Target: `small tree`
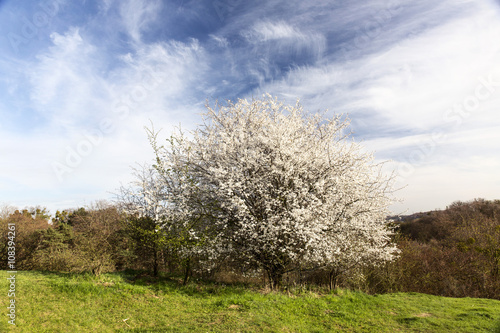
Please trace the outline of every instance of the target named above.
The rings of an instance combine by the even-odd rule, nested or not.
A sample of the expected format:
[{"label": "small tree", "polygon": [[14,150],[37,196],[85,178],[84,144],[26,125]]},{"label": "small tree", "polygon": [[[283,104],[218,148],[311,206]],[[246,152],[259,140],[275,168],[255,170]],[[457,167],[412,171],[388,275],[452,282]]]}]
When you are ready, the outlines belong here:
[{"label": "small tree", "polygon": [[32,256],[30,256],[30,268],[36,270],[61,271],[71,271],[81,266],[81,262],[80,258],[74,250],[75,244],[75,235],[72,226],[62,223],[57,224],[47,229],[39,230],[33,234],[36,246]]},{"label": "small tree", "polygon": [[340,116],[325,120],[323,114],[307,115],[299,104],[287,106],[268,95],[261,99],[243,100],[223,106],[209,107],[204,115],[204,124],[191,133],[191,140],[181,133],[172,136],[166,147],[156,144],[156,135],[151,131],[150,136],[157,158],[157,166],[172,209],[196,223],[191,230],[196,236],[208,239],[205,250],[209,258],[230,258],[245,266],[265,269],[272,288],[276,288],[286,272],[299,267],[347,267],[361,261],[390,260],[396,249],[390,242],[391,231],[386,226],[387,208],[391,201],[391,177],[382,176],[380,164],[374,164],[372,154],[362,152],[362,146],[349,140],[348,122]]},{"label": "small tree", "polygon": [[124,225],[123,221],[124,217],[114,206],[104,201],[99,201],[86,208],[80,208],[69,216],[69,223],[60,223],[61,225],[66,224],[73,227],[75,234],[75,257],[80,257],[80,265],[79,269],[83,271],[90,271],[96,275],[106,272],[115,270],[116,264],[125,259],[122,254],[124,239],[123,229]]},{"label": "small tree", "polygon": [[166,237],[165,233],[151,217],[147,216],[138,217],[136,216],[129,216],[128,219],[127,232],[129,236],[134,242],[134,249],[141,263],[152,270],[154,276],[158,276],[160,265],[160,259],[162,251],[166,248]]},{"label": "small tree", "polygon": [[[192,249],[200,244],[201,238],[197,237],[193,230],[193,226],[200,220],[193,214],[188,215],[178,210],[177,197],[181,198],[172,189],[181,187],[184,182],[190,182],[181,176],[179,172],[172,172],[157,165],[151,167],[144,166],[135,170],[135,180],[127,187],[121,187],[118,201],[129,216],[129,230],[132,237],[136,242],[137,248],[142,254],[151,256],[147,261],[152,263],[153,273],[157,276],[159,265],[159,256],[167,250],[170,254],[175,254],[175,259],[180,258],[184,265],[185,276],[183,284],[186,284],[191,272],[191,258],[193,253]],[[152,136],[152,142],[154,147],[155,140]]]},{"label": "small tree", "polygon": [[150,263],[154,276],[157,276],[159,269],[159,255],[166,245],[166,235],[165,230],[161,227],[164,223],[167,207],[164,191],[164,185],[158,181],[158,175],[155,169],[144,166],[134,169],[134,175],[136,179],[127,187],[121,186],[118,201],[121,208],[128,215],[127,220],[127,230],[129,235],[136,244],[136,250],[145,262]]}]

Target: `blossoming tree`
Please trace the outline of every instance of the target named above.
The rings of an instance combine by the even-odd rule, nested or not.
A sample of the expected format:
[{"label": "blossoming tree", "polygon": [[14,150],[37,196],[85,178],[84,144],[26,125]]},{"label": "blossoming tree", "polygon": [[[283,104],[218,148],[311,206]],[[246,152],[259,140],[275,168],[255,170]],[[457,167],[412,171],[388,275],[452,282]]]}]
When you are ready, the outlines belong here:
[{"label": "blossoming tree", "polygon": [[385,222],[392,193],[391,185],[392,177],[382,175],[380,164],[374,163],[372,154],[364,152],[361,146],[350,139],[347,120],[339,115],[327,120],[322,113],[311,115],[305,112],[300,104],[287,105],[266,94],[262,99],[243,100],[223,106],[207,107],[203,124],[191,133],[189,138],[180,132],[174,135],[166,146],[158,146],[154,134],[150,134],[157,157],[157,168],[164,177],[164,183],[169,189],[173,210],[185,218],[200,221],[193,230],[193,234],[210,234],[205,250],[213,259],[225,256],[236,260],[243,266],[265,269],[272,288],[278,287],[284,273],[299,267],[347,267],[352,264],[391,259],[397,250],[390,240],[391,233]]}]

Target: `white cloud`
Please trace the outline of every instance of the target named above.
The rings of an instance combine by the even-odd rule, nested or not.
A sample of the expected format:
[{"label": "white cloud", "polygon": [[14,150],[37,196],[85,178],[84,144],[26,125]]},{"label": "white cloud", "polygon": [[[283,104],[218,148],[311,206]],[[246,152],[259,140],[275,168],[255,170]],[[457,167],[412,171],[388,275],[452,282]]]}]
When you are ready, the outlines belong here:
[{"label": "white cloud", "polygon": [[135,42],[140,42],[141,38],[142,32],[148,28],[150,24],[154,22],[158,17],[161,6],[161,2],[156,0],[152,1],[142,0],[128,0],[120,2],[120,13],[122,17],[122,21],[128,33]]},{"label": "white cloud", "polygon": [[226,37],[219,36],[212,34],[211,33],[210,37],[219,47],[226,48],[229,46],[229,42]]},{"label": "white cloud", "polygon": [[252,30],[243,35],[248,39],[253,42],[273,41],[283,39],[292,39],[299,40],[307,38],[303,33],[294,28],[288,24],[284,22],[279,22],[275,23],[269,22],[257,22],[252,28]]},{"label": "white cloud", "polygon": [[78,29],[73,28],[63,35],[55,33],[51,36],[53,44],[47,52],[38,56],[37,62],[31,65],[26,69],[32,85],[31,98],[33,108],[39,112],[55,126],[63,126],[69,128],[90,122],[99,116],[99,110],[107,96],[107,89],[106,82],[97,74],[102,67],[95,47],[82,38]]},{"label": "white cloud", "polygon": [[31,79],[32,90],[31,95],[33,107],[51,121],[53,125],[74,130],[97,126],[103,118],[119,118],[125,113],[138,113],[146,114],[174,108],[194,93],[192,86],[203,89],[202,77],[207,69],[205,51],[195,39],[188,43],[175,42],[159,43],[148,45],[139,45],[130,53],[120,56],[99,53],[77,29],[73,29],[64,35],[54,34],[52,38],[54,44],[49,50],[38,57],[38,62],[32,65],[27,70]]},{"label": "white cloud", "polygon": [[260,49],[264,47],[268,47],[272,53],[285,54],[305,52],[313,54],[318,60],[323,54],[326,47],[326,39],[322,34],[315,32],[306,32],[290,25],[282,21],[278,22],[262,21],[258,21],[248,30],[242,31],[242,36],[247,39],[249,43]]}]

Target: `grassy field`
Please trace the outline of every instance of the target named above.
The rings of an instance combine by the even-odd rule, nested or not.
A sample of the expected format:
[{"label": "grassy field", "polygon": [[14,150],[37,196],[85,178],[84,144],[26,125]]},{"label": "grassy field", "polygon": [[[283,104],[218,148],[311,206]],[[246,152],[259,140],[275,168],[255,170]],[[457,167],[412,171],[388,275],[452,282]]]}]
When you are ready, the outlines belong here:
[{"label": "grassy field", "polygon": [[16,326],[8,325],[7,308],[9,300],[7,296],[9,288],[6,271],[0,273],[1,307],[4,313],[1,317],[0,331],[17,332],[245,332],[500,332],[500,301],[468,298],[458,299],[439,297],[413,293],[400,293],[370,296],[360,292],[341,290],[326,294],[295,290],[292,294],[276,293],[265,293],[255,288],[239,286],[223,286],[206,283],[191,284],[185,287],[180,286],[178,281],[165,279],[159,280],[143,279],[133,280],[125,274],[106,274],[99,277],[80,275],[34,272],[18,272],[16,278]]}]

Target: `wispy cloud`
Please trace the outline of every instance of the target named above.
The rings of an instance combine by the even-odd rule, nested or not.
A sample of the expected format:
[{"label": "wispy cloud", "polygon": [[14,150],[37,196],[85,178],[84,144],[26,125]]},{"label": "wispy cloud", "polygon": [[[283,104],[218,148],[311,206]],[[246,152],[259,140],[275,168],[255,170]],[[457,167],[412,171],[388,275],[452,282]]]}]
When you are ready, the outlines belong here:
[{"label": "wispy cloud", "polygon": [[107,87],[102,78],[96,75],[102,67],[101,58],[97,56],[98,50],[81,37],[78,29],[73,28],[64,35],[54,33],[51,37],[54,45],[45,53],[39,55],[36,63],[28,68],[32,88],[31,93],[32,106],[46,118],[50,119],[53,126],[60,126],[72,129],[76,126],[92,123],[99,114],[107,94]]},{"label": "wispy cloud", "polygon": [[125,1],[120,1],[120,12],[122,19],[122,21],[127,31],[135,42],[140,42],[141,38],[142,32],[148,28],[150,24],[154,22],[158,17],[161,7],[161,2],[156,0],[152,1],[138,0],[127,0]]},{"label": "wispy cloud", "polygon": [[253,47],[262,47],[262,44],[269,44],[276,47],[276,52],[285,52],[288,54],[292,53],[297,53],[305,51],[314,53],[321,56],[325,49],[326,45],[325,37],[321,34],[316,32],[311,32],[307,33],[296,28],[283,21],[278,22],[260,21],[253,25],[251,29],[241,32],[242,36],[246,38]]},{"label": "wispy cloud", "polygon": [[[246,2],[237,0],[204,3],[195,1],[125,1],[108,0],[101,2],[68,3],[58,7],[50,25],[44,25],[30,44],[30,55],[15,58],[4,52],[0,58],[0,67],[5,76],[0,78],[1,152],[9,162],[2,164],[1,185],[9,189],[18,188],[16,202],[21,202],[22,194],[50,189],[53,203],[62,202],[69,196],[97,199],[128,178],[130,165],[151,158],[143,128],[150,120],[167,131],[180,123],[186,128],[193,127],[206,99],[247,98],[269,92],[292,102],[300,98],[304,106],[312,112],[328,108],[330,113],[349,113],[356,139],[363,140],[368,150],[375,150],[377,159],[393,159],[393,166],[404,171],[400,184],[408,184],[402,195],[408,198],[406,206],[414,210],[441,207],[449,201],[465,198],[467,191],[452,182],[453,178],[467,177],[463,182],[475,188],[468,192],[493,196],[499,180],[493,173],[500,160],[497,156],[500,100],[500,6],[492,0],[433,1],[429,0],[410,3],[399,1],[348,2],[283,0]],[[54,169],[54,164],[68,167],[61,183]],[[22,31],[23,23],[7,15],[14,31]],[[442,186],[431,199],[426,189],[433,189],[433,181]],[[42,9],[25,7],[22,12],[30,15]],[[489,174],[492,182],[489,186],[482,172]],[[80,155],[67,163],[73,151]],[[28,123],[30,130],[19,131]],[[5,6],[13,14],[14,7]],[[9,47],[3,40],[0,47]]]},{"label": "wispy cloud", "polygon": [[[404,129],[410,132],[424,132],[444,125],[443,114],[455,103],[462,103],[467,94],[473,94],[479,83],[498,71],[499,46],[495,41],[500,36],[498,16],[491,13],[491,8],[478,6],[466,19],[460,14],[454,19],[448,18],[446,24],[436,26],[422,31],[408,39],[396,40],[386,44],[383,48],[360,55],[358,51],[353,51],[356,56],[335,60],[336,52],[332,57],[334,62],[328,65],[320,64],[293,70],[282,80],[263,86],[260,90],[270,90],[287,96],[306,97],[306,102],[311,95],[318,105],[331,105],[339,112],[350,112],[355,119],[358,112],[364,117],[369,109],[372,117],[378,117],[378,122],[367,124],[358,131],[374,133],[373,126],[383,131],[390,131],[391,128]],[[490,99],[496,98],[492,93]]]}]

